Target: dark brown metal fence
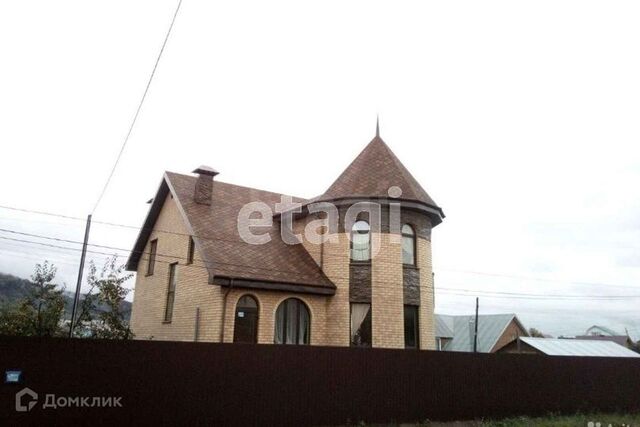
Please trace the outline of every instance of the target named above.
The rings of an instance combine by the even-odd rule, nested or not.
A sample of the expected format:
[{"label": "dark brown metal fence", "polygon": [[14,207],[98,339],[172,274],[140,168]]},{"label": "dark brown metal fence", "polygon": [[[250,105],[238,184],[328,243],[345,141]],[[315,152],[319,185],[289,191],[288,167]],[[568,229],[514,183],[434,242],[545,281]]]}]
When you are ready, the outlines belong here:
[{"label": "dark brown metal fence", "polygon": [[[376,423],[463,419],[593,411],[640,411],[640,359],[557,357],[506,354],[502,355],[368,349],[134,341],[130,342],[0,337],[0,374],[9,369],[21,369],[25,378],[22,384],[0,384],[0,419],[11,423],[62,422],[80,418],[86,423],[141,423],[221,425],[341,425],[360,422]],[[121,397],[122,407],[78,407],[77,401],[66,401],[64,407],[42,409],[48,394],[63,397]],[[30,412],[15,412],[15,394],[26,386],[38,393],[38,403]]]}]

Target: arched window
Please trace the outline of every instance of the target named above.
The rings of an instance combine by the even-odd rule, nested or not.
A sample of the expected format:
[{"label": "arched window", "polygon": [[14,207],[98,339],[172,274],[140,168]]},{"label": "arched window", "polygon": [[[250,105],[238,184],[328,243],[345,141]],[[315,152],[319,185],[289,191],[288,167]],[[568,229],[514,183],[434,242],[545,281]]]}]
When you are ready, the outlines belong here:
[{"label": "arched window", "polygon": [[275,331],[275,336],[274,340],[276,344],[300,344],[307,345],[310,341],[310,315],[307,306],[300,300],[296,298],[289,298],[280,303],[276,312]]},{"label": "arched window", "polygon": [[234,326],[234,343],[257,343],[257,335],[259,314],[258,313],[258,305],[256,299],[250,295],[244,295],[237,301]]},{"label": "arched window", "polygon": [[401,229],[402,233],[402,258],[403,264],[408,265],[416,265],[416,242],[414,229],[408,224],[404,224]]},{"label": "arched window", "polygon": [[370,246],[371,241],[370,236],[370,226],[368,222],[361,220],[354,222],[351,233],[351,260],[356,262],[369,261],[371,253]]}]

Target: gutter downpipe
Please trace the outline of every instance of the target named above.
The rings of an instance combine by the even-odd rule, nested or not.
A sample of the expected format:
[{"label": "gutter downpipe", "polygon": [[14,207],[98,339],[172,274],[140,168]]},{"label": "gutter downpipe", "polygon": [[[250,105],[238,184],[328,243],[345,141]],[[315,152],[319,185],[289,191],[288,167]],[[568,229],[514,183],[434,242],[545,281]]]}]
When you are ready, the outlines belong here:
[{"label": "gutter downpipe", "polygon": [[228,296],[231,291],[233,287],[234,280],[235,279],[231,278],[229,287],[226,291],[224,295],[223,302],[223,306],[221,322],[220,343],[224,343],[224,336],[225,326],[226,312]]}]

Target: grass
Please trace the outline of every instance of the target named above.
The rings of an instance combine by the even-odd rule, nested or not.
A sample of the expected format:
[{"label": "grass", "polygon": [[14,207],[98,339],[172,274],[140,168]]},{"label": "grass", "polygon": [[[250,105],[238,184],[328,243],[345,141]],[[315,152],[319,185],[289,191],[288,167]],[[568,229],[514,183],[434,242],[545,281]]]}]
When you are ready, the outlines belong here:
[{"label": "grass", "polygon": [[[447,422],[427,422],[416,424],[389,424],[385,426],[404,427],[640,427],[640,413],[636,414],[581,414],[569,416],[553,415],[542,417],[517,417],[499,420],[482,420]],[[381,427],[384,425],[378,424],[357,423],[348,425],[362,427],[366,426],[375,427]]]},{"label": "grass", "polygon": [[423,427],[531,427],[575,427],[579,426],[584,427],[640,427],[640,414],[590,414],[588,415],[558,416],[549,416],[536,418],[524,417],[518,417],[500,420],[482,420],[444,423],[432,422],[426,422],[417,426]]}]

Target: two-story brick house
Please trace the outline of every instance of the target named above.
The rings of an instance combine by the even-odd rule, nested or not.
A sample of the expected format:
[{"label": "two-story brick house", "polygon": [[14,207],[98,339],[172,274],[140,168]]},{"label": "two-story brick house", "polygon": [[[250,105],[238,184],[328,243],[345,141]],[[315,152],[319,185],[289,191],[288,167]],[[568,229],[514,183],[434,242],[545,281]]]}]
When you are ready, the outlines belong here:
[{"label": "two-story brick house", "polygon": [[[291,198],[299,207],[281,205],[283,195],[221,182],[212,168],[200,167],[193,172],[198,176],[165,173],[127,264],[128,270],[137,272],[131,324],[136,338],[187,341],[273,343],[435,349],[434,301],[431,256],[431,229],[442,221],[444,214],[383,141],[376,130],[375,137],[323,195],[310,200]],[[246,229],[258,242],[246,240]]]}]

